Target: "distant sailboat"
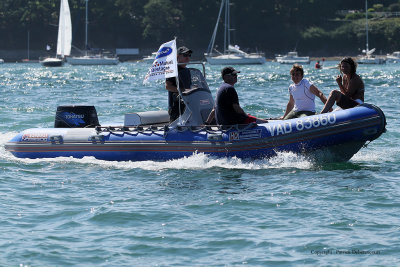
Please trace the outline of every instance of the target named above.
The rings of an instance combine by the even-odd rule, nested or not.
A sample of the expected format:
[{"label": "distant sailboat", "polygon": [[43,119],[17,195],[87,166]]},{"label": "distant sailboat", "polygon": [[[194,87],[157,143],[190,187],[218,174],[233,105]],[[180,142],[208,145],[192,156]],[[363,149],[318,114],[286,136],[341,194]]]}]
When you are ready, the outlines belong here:
[{"label": "distant sailboat", "polygon": [[72,29],[70,11],[69,7],[68,0],[61,0],[60,5],[60,11],[58,31],[57,46],[57,53],[55,58],[50,57],[39,61],[43,66],[54,67],[58,66],[62,66],[64,61],[64,57],[68,56],[70,55],[72,38]]},{"label": "distant sailboat", "polygon": [[[230,31],[231,33],[230,24],[230,7],[229,0],[222,0],[220,9],[216,25],[205,57],[209,64],[264,64],[266,61],[264,55],[261,53],[247,53],[243,51],[236,45],[234,46],[230,44]],[[216,54],[212,51],[216,50],[214,46],[218,27],[218,23],[220,19],[222,11],[224,8],[225,5],[225,11],[224,44],[224,49],[223,53],[217,51],[218,54]]]},{"label": "distant sailboat", "polygon": [[119,63],[119,61],[118,57],[106,56],[101,54],[89,55],[88,50],[87,52],[88,44],[88,1],[90,0],[85,0],[86,2],[86,10],[85,31],[85,54],[84,56],[76,57],[67,57],[67,62],[72,65],[115,65]]},{"label": "distant sailboat", "polygon": [[369,51],[368,26],[368,9],[367,0],[365,0],[365,7],[366,27],[366,49],[361,51],[366,54],[358,57],[357,62],[360,64],[383,64],[385,63],[385,59],[384,58],[376,57],[372,55],[375,51],[376,49],[374,48],[370,50]]}]

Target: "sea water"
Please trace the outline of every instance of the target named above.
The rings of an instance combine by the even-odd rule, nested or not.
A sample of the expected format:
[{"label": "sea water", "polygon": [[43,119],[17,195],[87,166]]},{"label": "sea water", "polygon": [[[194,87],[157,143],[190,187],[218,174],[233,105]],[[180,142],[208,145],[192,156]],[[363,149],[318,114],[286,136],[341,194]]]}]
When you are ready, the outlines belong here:
[{"label": "sea water", "polygon": [[[53,127],[57,105],[95,105],[101,124],[123,124],[123,114],[136,111],[167,109],[167,94],[161,81],[143,85],[143,79],[150,65],[143,63],[123,63],[116,66],[66,66],[59,68],[46,68],[36,64],[2,64],[0,70],[0,266],[291,266],[303,265],[400,266],[400,162],[399,147],[400,65],[395,64],[359,66],[358,71],[366,85],[365,101],[379,106],[385,113],[387,120],[387,132],[356,154],[350,161],[316,164],[301,155],[280,152],[276,157],[251,161],[234,158],[213,158],[200,153],[181,159],[162,162],[109,162],[91,158],[17,159],[4,149],[5,143],[23,129],[41,127]],[[289,98],[290,66],[270,62],[259,66],[235,66],[240,72],[236,86],[241,104],[245,111],[259,117],[269,118],[282,116]],[[313,64],[305,66],[305,77],[309,79],[326,95],[337,86],[335,79],[339,73],[337,69],[313,69]],[[206,65],[206,77],[213,95],[221,82],[220,72],[223,66]],[[317,110],[322,110],[322,103],[316,97]],[[325,66],[334,66],[339,62],[325,62]]]}]

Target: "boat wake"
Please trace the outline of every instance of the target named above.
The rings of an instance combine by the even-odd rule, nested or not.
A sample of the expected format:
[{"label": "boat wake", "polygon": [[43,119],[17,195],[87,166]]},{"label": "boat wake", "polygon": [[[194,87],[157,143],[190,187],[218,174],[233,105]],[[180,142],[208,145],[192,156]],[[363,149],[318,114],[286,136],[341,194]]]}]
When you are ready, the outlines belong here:
[{"label": "boat wake", "polygon": [[15,162],[26,164],[45,163],[52,163],[69,164],[71,163],[87,165],[97,165],[101,168],[122,169],[140,169],[154,171],[173,169],[208,170],[213,168],[230,169],[240,169],[253,170],[272,169],[287,168],[304,169],[308,169],[312,168],[314,163],[304,156],[289,152],[279,152],[275,157],[255,160],[247,159],[240,159],[235,157],[229,158],[219,158],[207,155],[203,153],[195,153],[191,156],[173,160],[163,161],[107,161],[95,159],[94,157],[85,157],[81,159],[69,157],[45,158],[38,159],[16,158],[10,152],[6,151],[4,145],[15,136],[15,132],[9,133],[0,133],[0,160]]},{"label": "boat wake", "polygon": [[[313,157],[298,154],[291,152],[277,152],[277,155],[271,158],[255,159],[242,159],[234,157],[226,158],[219,158],[207,155],[203,153],[195,153],[191,156],[182,158],[165,161],[111,161],[99,160],[92,157],[77,158],[69,157],[45,158],[38,159],[18,158],[14,157],[11,153],[5,150],[5,144],[17,134],[14,131],[7,133],[0,133],[0,161],[15,162],[24,164],[47,163],[54,163],[67,164],[74,163],[80,165],[93,165],[108,169],[139,169],[155,171],[174,169],[182,170],[186,169],[191,170],[209,170],[214,168],[229,169],[237,169],[254,170],[287,168],[288,169],[310,169],[323,167],[328,162],[336,161],[332,159],[329,151],[322,150],[314,152]],[[385,149],[381,154],[379,149],[372,153],[367,149],[358,152],[352,157],[352,161],[356,163],[368,163],[375,162],[390,161],[397,158],[397,151],[390,149]],[[388,153],[392,155],[388,157]]]}]

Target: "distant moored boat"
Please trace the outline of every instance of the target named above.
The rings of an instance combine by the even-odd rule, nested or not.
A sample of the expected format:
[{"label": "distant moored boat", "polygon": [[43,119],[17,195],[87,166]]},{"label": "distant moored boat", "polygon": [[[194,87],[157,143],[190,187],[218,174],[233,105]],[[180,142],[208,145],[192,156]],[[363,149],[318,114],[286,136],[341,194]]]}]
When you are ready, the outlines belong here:
[{"label": "distant moored boat", "polygon": [[[239,46],[230,44],[230,33],[233,29],[230,29],[230,7],[229,0],[222,0],[220,9],[216,25],[210,42],[208,48],[207,53],[205,53],[205,57],[208,63],[217,65],[218,64],[224,65],[231,64],[263,64],[267,61],[262,53],[247,53],[241,50]],[[216,50],[214,46],[218,27],[218,23],[224,6],[225,6],[225,16],[224,39],[224,49],[223,53]],[[213,52],[216,51],[217,53]]]},{"label": "distant moored boat", "polygon": [[90,0],[85,0],[86,2],[86,8],[85,39],[85,54],[84,56],[72,57],[67,57],[67,62],[72,65],[115,65],[119,63],[119,61],[118,57],[112,56],[106,56],[102,54],[100,54],[90,55],[87,50],[88,46],[88,1]]},{"label": "distant moored boat", "polygon": [[296,64],[294,63],[303,64],[309,64],[310,62],[310,60],[308,56],[303,57],[299,57],[297,52],[295,51],[291,51],[293,52],[289,52],[287,55],[281,56],[277,56],[276,59],[277,62],[283,64]]},{"label": "distant moored boat", "polygon": [[400,51],[396,51],[392,53],[387,55],[386,57],[386,61],[392,63],[399,63],[400,61]]},{"label": "distant moored boat", "polygon": [[383,64],[385,63],[385,59],[381,57],[377,57],[373,55],[372,55],[375,51],[376,49],[374,48],[370,50],[369,47],[368,32],[368,15],[367,0],[365,2],[365,7],[366,27],[366,50],[365,48],[362,52],[366,55],[360,55],[357,59],[357,63],[362,64]]}]

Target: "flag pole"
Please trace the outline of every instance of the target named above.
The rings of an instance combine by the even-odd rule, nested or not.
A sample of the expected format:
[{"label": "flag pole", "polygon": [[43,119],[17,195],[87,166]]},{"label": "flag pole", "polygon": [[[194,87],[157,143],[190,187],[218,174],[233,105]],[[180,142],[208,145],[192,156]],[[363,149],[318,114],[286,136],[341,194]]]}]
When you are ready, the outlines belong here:
[{"label": "flag pole", "polygon": [[[157,80],[162,79],[171,78],[175,77],[176,84],[177,90],[176,90],[179,96],[179,99],[183,99],[182,96],[182,92],[180,88],[179,82],[178,64],[177,59],[178,53],[177,55],[176,41],[177,37],[174,37],[174,39],[168,42],[162,44],[157,52],[156,58],[154,60],[152,65],[149,69],[143,81],[144,84],[151,80]],[[180,102],[179,105],[179,116],[182,112]],[[176,92],[173,94],[176,95]]]},{"label": "flag pole", "polygon": [[[181,114],[182,116],[181,107],[181,99],[183,99],[181,89],[180,91],[179,80],[179,65],[178,60],[176,61],[177,67],[176,65],[177,72],[177,76],[175,77],[177,86],[177,90],[179,95],[178,101],[179,113],[179,122],[181,122]],[[174,37],[175,43],[175,48],[177,49],[176,45],[176,41],[177,37],[176,36]],[[177,52],[177,57],[178,55],[178,50]]]}]

